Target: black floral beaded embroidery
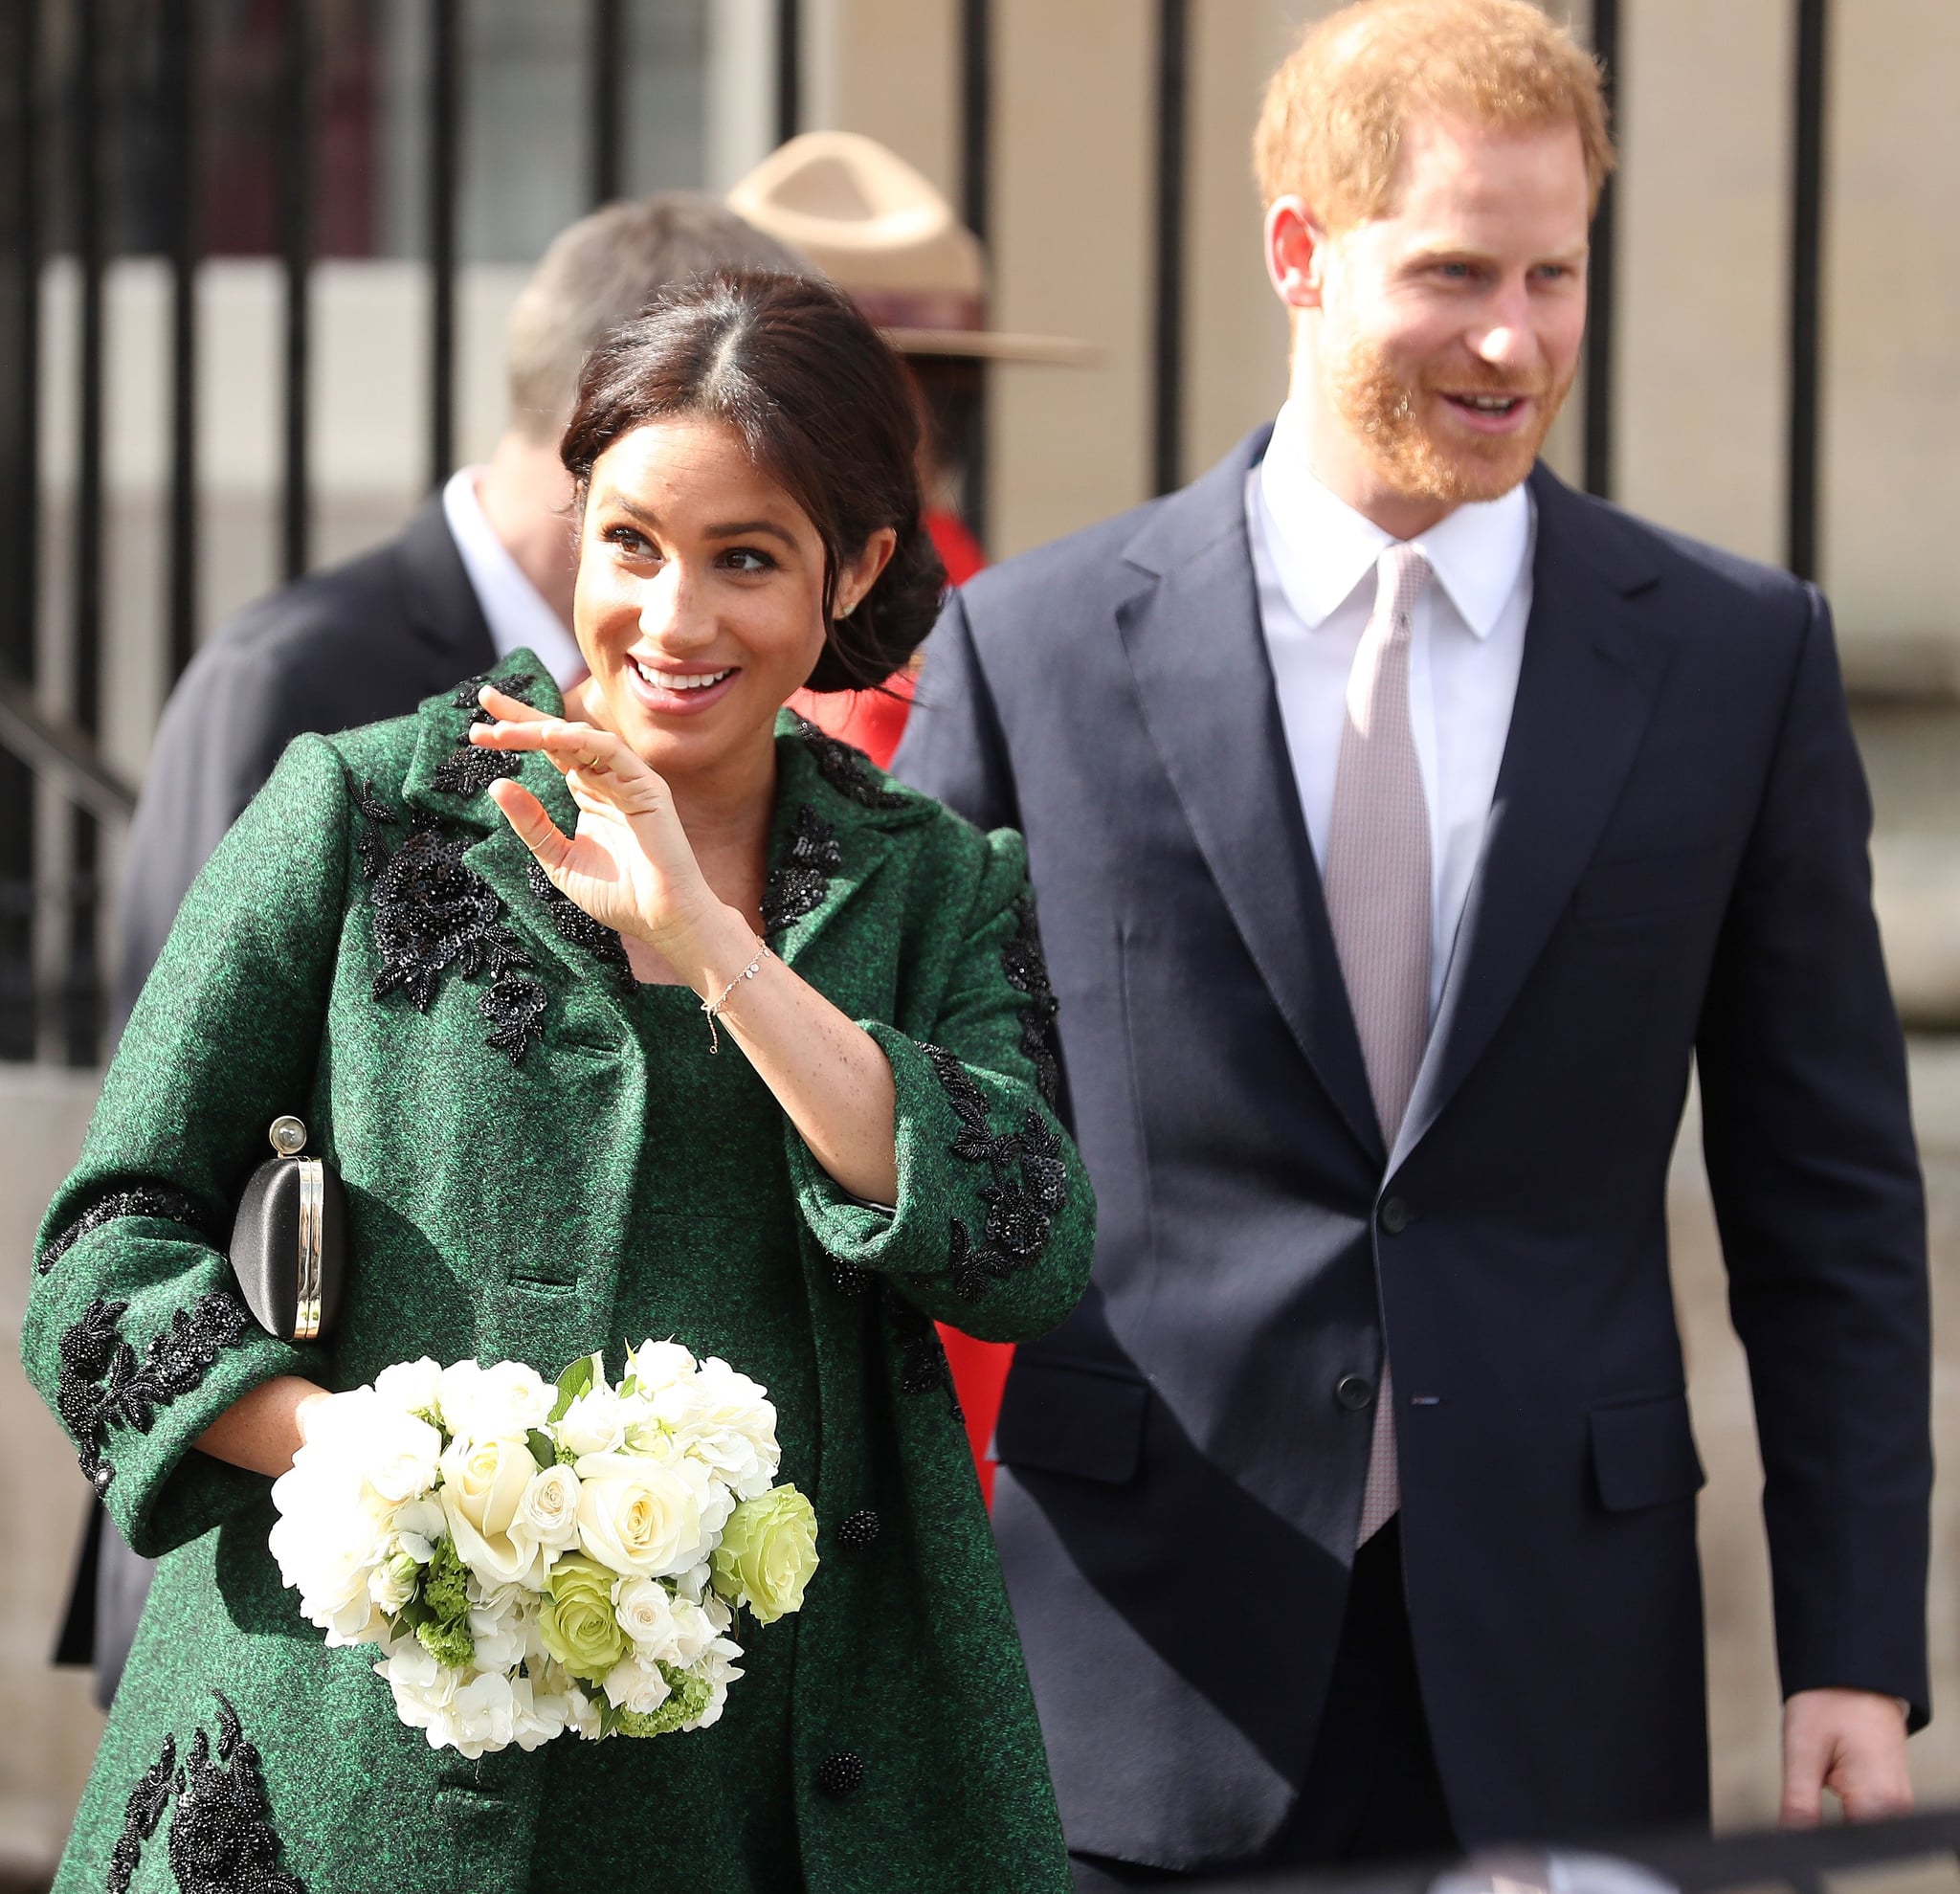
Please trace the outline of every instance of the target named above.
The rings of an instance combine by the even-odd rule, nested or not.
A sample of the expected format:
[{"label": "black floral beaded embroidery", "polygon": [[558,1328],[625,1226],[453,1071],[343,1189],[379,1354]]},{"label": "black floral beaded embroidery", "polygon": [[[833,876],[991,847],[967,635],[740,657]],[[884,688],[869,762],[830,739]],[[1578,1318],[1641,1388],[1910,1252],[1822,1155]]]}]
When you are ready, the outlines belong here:
[{"label": "black floral beaded embroidery", "polygon": [[887,810],[904,807],[906,799],[902,792],[880,786],[869,758],[861,751],[830,735],[810,721],[797,718],[797,734],[808,747],[819,772],[831,787],[867,809]]},{"label": "black floral beaded embroidery", "polygon": [[943,1344],[933,1321],[889,1283],[884,1283],[882,1301],[899,1350],[899,1379],[901,1392],[910,1396],[943,1391],[952,1416],[960,1419],[962,1412]]},{"label": "black floral beaded embroidery", "polygon": [[176,1760],[175,1737],[167,1734],[158,1756],[142,1776],[126,1800],[122,1829],[113,1848],[105,1884],[106,1894],[126,1894],[145,1842],[152,1838],[172,1795]]},{"label": "black floral beaded embroidery", "polygon": [[256,1747],[244,1738],[240,1720],[224,1693],[212,1690],[218,1706],[218,1742],[214,1758],[206,1730],[196,1729],[183,1767],[177,1767],[175,1736],[166,1736],[162,1750],[127,1798],[122,1831],[114,1848],[105,1884],[109,1894],[126,1894],[143,1852],[174,1798],[175,1806],[167,1843],[167,1860],[180,1894],[306,1894],[301,1880],[278,1866],[278,1840],[268,1819],[270,1812]]},{"label": "black floral beaded embroidery", "polygon": [[968,1302],[978,1300],[990,1281],[1003,1281],[1037,1259],[1048,1241],[1053,1216],[1067,1202],[1067,1173],[1060,1142],[1032,1106],[1018,1130],[996,1137],[990,1131],[986,1097],[964,1065],[944,1048],[922,1045],[962,1126],[948,1149],[957,1157],[989,1166],[992,1181],[979,1192],[989,1210],[978,1244],[964,1219],[949,1219],[949,1272],[955,1293]]},{"label": "black floral beaded embroidery", "polygon": [[123,1217],[140,1216],[185,1224],[203,1237],[202,1215],[197,1205],[188,1195],[170,1187],[143,1185],[117,1188],[97,1198],[88,1209],[50,1238],[42,1251],[37,1270],[45,1275],[77,1242],[110,1222]]},{"label": "black floral beaded embroidery", "polygon": [[565,940],[587,950],[612,969],[621,988],[630,991],[636,985],[621,937],[586,912],[553,884],[542,865],[533,858],[527,865],[526,878],[531,894],[542,903],[555,931]]},{"label": "black floral beaded embroidery", "polygon": [[382,865],[371,875],[375,943],[383,964],[370,988],[377,1001],[400,988],[419,1012],[426,1013],[452,969],[472,980],[487,970],[493,986],[479,1001],[479,1009],[494,1028],[485,1042],[519,1064],[531,1039],[543,1036],[539,1022],[546,1001],[543,985],[517,975],[533,965],[529,954],[501,923],[502,904],[494,890],[461,860],[470,836],[424,817],[415,822],[392,857],[379,850]]},{"label": "black floral beaded embroidery", "polygon": [[376,830],[377,826],[392,827],[400,824],[400,815],[382,801],[375,792],[371,779],[355,780],[349,772],[346,779],[349,795],[356,809],[369,826],[363,828],[355,838],[363,880],[372,881],[388,864],[389,856],[385,842]]},{"label": "black floral beaded embroidery", "polygon": [[842,868],[842,857],[833,827],[805,803],[796,812],[791,838],[783,861],[770,869],[761,907],[766,933],[776,934],[821,904],[831,878]]},{"label": "black floral beaded embroidery", "polygon": [[1021,1048],[1035,1068],[1037,1088],[1045,1102],[1054,1107],[1058,1095],[1059,1072],[1053,1033],[1058,1009],[1046,968],[1032,894],[1024,891],[1015,903],[1018,932],[1002,945],[1002,959],[1007,979],[1026,998],[1021,1030]]},{"label": "black floral beaded embroidery", "polygon": [[541,1019],[546,1004],[546,991],[538,982],[508,974],[494,981],[479,1001],[479,1014],[494,1027],[485,1043],[507,1057],[514,1065],[521,1062],[531,1039],[543,1037]]},{"label": "black floral beaded embroidery", "polygon": [[[483,749],[470,744],[466,735],[460,744],[437,769],[431,780],[434,789],[465,797],[479,795],[493,782],[517,774],[521,759],[518,753]],[[536,675],[525,673],[499,680],[486,673],[464,680],[451,701],[457,708],[470,709],[472,726],[497,721],[478,701],[478,692],[491,682],[506,694],[520,697],[537,682]]]},{"label": "black floral beaded embroidery", "polygon": [[128,1303],[95,1299],[61,1337],[58,1346],[59,1371],[56,1402],[57,1414],[78,1443],[79,1465],[99,1495],[107,1491],[115,1470],[103,1458],[110,1424],[118,1421],[145,1434],[154,1425],[155,1411],[198,1387],[223,1348],[240,1344],[253,1329],[251,1317],[238,1298],[227,1289],[207,1294],[190,1308],[175,1310],[168,1327],[150,1341],[141,1361],[120,1329]]},{"label": "black floral beaded embroidery", "polygon": [[205,1730],[198,1728],[176,1784],[176,1803],[168,1837],[168,1861],[182,1894],[305,1894],[300,1878],[278,1867],[278,1839],[268,1822],[270,1811],[256,1746],[244,1738],[240,1722],[228,1698],[214,1690],[219,1713],[219,1737],[214,1759]]}]

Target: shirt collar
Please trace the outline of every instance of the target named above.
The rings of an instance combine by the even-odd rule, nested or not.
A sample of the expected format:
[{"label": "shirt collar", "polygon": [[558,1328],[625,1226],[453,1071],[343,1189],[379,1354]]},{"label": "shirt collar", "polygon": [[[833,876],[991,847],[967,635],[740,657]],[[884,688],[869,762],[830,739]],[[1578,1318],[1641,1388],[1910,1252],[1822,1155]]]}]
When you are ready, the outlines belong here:
[{"label": "shirt collar", "polygon": [[[1369,577],[1392,536],[1323,486],[1310,469],[1304,415],[1296,403],[1288,402],[1281,411],[1259,472],[1260,512],[1274,568],[1288,603],[1309,632],[1315,630]],[[1533,513],[1528,488],[1522,483],[1495,501],[1461,504],[1414,541],[1463,622],[1479,639],[1487,638],[1524,574],[1532,540]]]},{"label": "shirt collar", "polygon": [[587,667],[571,634],[532,584],[492,528],[477,495],[477,482],[484,469],[465,466],[452,475],[441,491],[444,515],[501,660],[518,648],[531,649],[562,689],[585,675]]}]

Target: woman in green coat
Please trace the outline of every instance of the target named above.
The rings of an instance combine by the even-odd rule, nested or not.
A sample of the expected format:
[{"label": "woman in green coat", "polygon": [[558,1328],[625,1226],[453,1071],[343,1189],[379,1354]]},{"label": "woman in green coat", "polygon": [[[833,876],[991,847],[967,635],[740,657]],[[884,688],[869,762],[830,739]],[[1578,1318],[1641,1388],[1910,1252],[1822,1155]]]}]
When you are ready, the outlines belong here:
[{"label": "woman in green coat", "polygon": [[[734,275],[675,293],[593,355],[563,452],[579,488],[576,630],[592,676],[566,704],[524,653],[402,722],[295,744],[194,886],[110,1069],[81,1161],[47,1214],[23,1354],[129,1543],[163,1561],[56,1883],[59,1889],[355,1890],[1065,1890],[1069,1878],[1030,1695],[933,1319],[1006,1341],[1056,1325],[1083,1290],[1093,1237],[1093,1197],[1054,1111],[1053,1012],[1015,836],[980,834],[778,707],[793,687],[888,676],[928,629],[940,577],[919,517],[913,412],[891,353],[839,295],[799,279]],[[523,1359],[549,1374],[581,1353],[669,1335],[764,1382],[777,1409],[783,1473],[814,1502],[822,1561],[799,1615],[744,1629],[745,1671],[719,1724],[690,1733],[461,1755],[401,1725],[369,1648],[325,1648],[269,1554],[270,1480],[292,1463],[313,1402],[404,1359]],[[347,1192],[349,1283],[330,1337],[289,1344],[256,1328],[236,1293],[223,1247],[237,1196],[282,1113],[301,1114]]]}]

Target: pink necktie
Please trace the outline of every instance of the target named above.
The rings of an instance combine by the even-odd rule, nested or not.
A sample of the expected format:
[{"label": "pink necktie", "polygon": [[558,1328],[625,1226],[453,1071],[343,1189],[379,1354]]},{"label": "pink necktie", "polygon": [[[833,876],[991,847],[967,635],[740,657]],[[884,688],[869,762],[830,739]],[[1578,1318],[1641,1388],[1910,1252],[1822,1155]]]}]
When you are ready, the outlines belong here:
[{"label": "pink necktie", "polygon": [[[1410,715],[1409,687],[1413,607],[1431,575],[1428,562],[1414,547],[1398,544],[1385,548],[1378,561],[1376,601],[1350,671],[1326,850],[1325,888],[1328,915],[1384,1143],[1393,1148],[1428,1038],[1432,937],[1432,849],[1430,825]],[[1397,1511],[1399,1501],[1391,1371],[1385,1352],[1375,1405],[1370,1463],[1356,1544],[1364,1544]]]}]

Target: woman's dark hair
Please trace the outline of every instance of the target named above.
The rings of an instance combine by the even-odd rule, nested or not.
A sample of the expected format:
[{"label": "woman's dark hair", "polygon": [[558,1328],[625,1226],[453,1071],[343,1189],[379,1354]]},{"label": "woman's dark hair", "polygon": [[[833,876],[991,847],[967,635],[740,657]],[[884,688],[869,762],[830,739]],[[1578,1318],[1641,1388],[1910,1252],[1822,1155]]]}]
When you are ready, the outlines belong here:
[{"label": "woman's dark hair", "polygon": [[[560,452],[583,503],[594,463],[618,438],[644,423],[670,416],[710,417],[734,429],[755,465],[789,492],[812,521],[825,547],[823,601],[827,644],[807,682],[819,691],[874,687],[903,665],[932,627],[945,585],[945,573],[923,521],[918,466],[920,425],[915,397],[896,353],[841,292],[817,279],[735,269],[701,277],[662,293],[635,318],[612,331],[586,361]],[[838,568],[883,526],[896,530],[897,546],[882,573],[847,619],[835,617]]]}]

